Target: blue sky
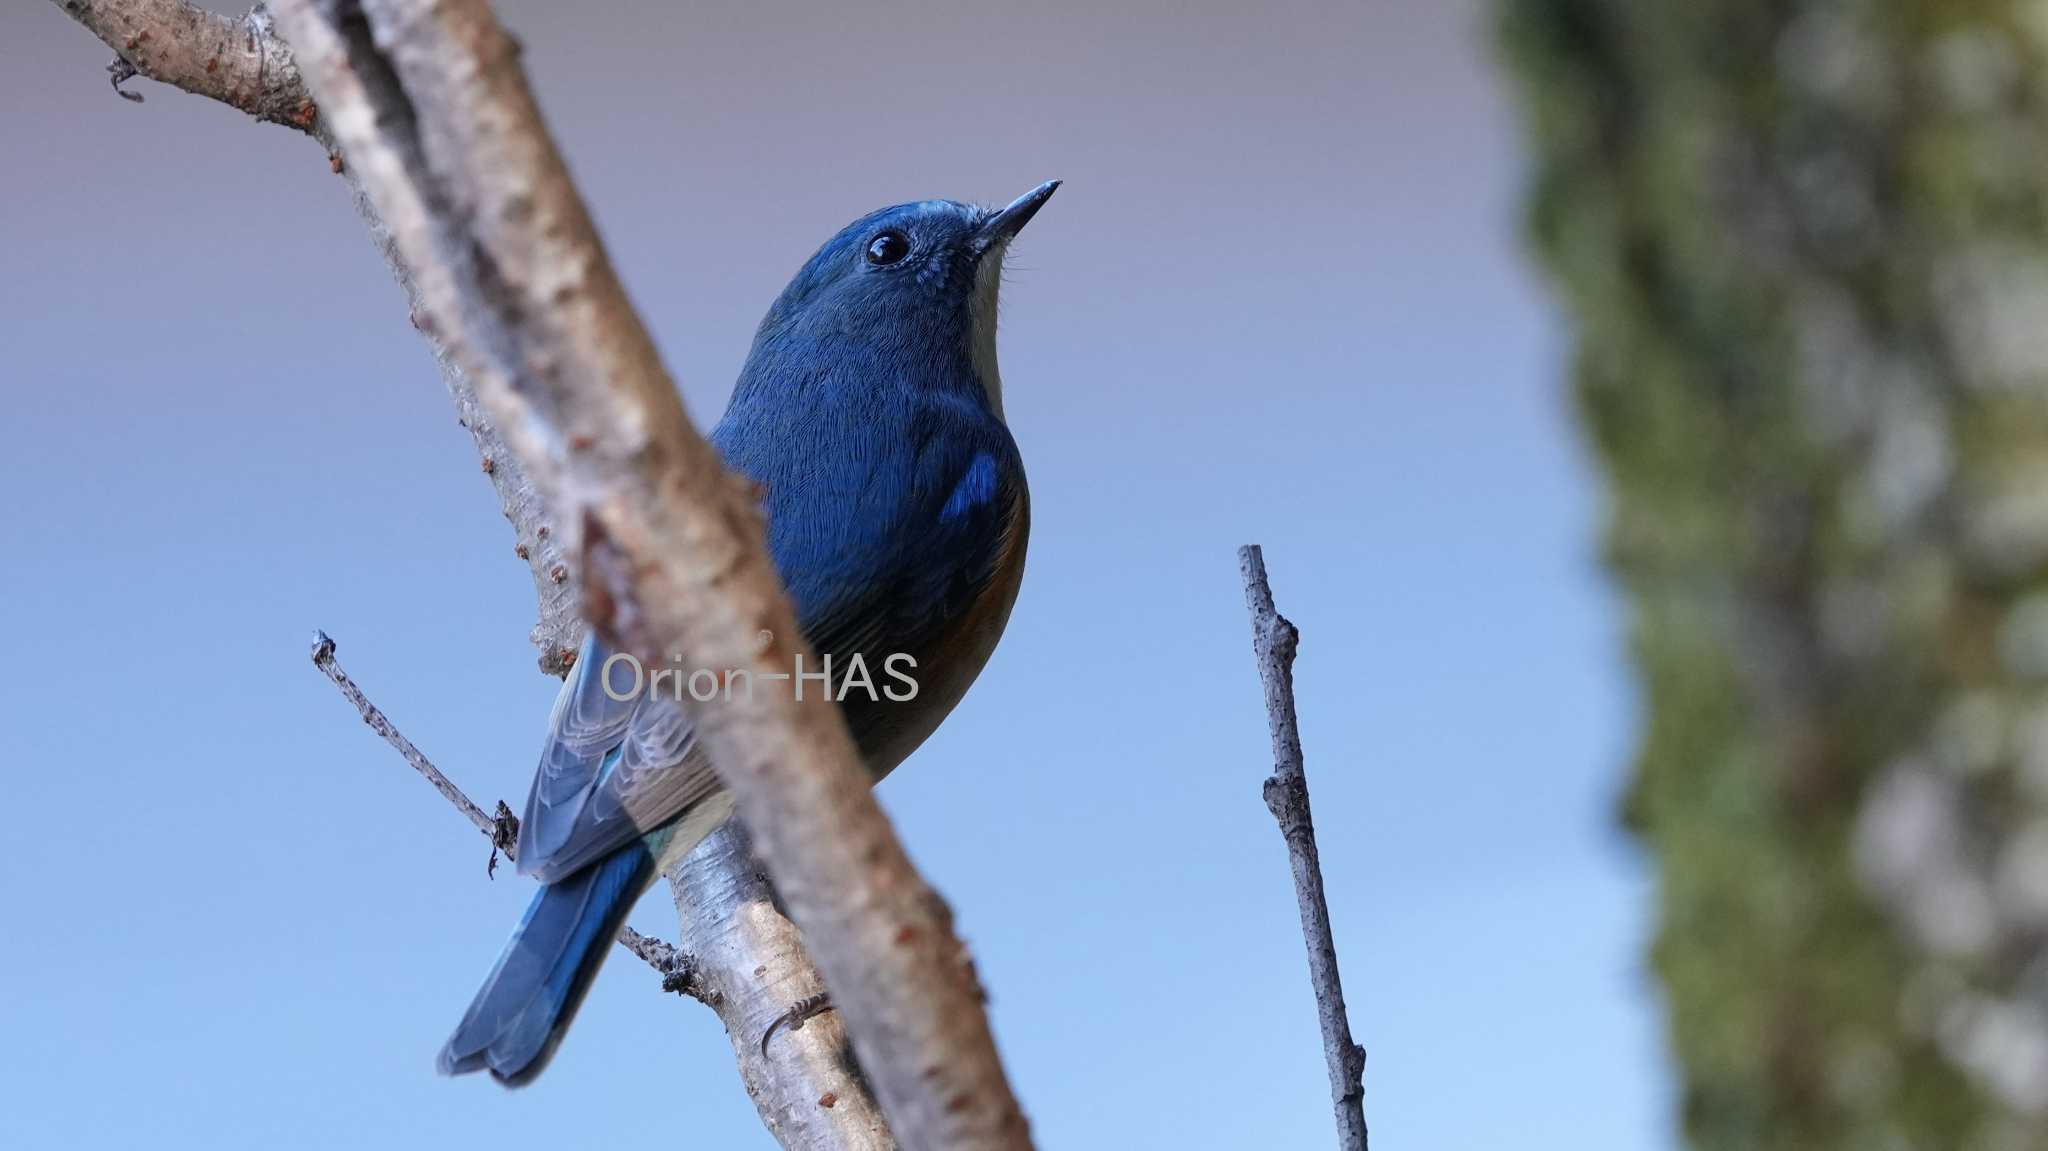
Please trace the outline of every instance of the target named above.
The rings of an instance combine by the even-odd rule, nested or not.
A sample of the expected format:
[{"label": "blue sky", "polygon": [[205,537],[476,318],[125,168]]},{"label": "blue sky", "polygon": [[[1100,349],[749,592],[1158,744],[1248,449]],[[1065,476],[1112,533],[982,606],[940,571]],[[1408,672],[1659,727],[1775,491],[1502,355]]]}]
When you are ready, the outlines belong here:
[{"label": "blue sky", "polygon": [[[626,4],[595,11],[520,1],[502,7],[613,253],[701,424],[716,419],[760,313],[817,242],[871,207],[934,195],[999,202],[1051,176],[1068,182],[1012,253],[1000,341],[1007,409],[1031,478],[1034,527],[1023,593],[997,657],[954,717],[881,791],[916,861],[953,904],[984,971],[1002,1051],[1046,1147],[1311,1147],[1328,1143],[1327,1091],[1283,849],[1258,795],[1269,752],[1232,550],[1263,542],[1282,609],[1302,627],[1301,722],[1354,1028],[1368,1050],[1368,1119],[1388,1146],[1619,1149],[1672,1146],[1670,1086],[1645,958],[1650,879],[1612,818],[1635,722],[1615,601],[1597,567],[1598,501],[1563,385],[1564,335],[1518,247],[1515,128],[1469,2],[958,5]],[[107,92],[104,49],[46,4],[0,11],[0,163],[9,195],[0,230],[8,574],[0,624],[16,655],[0,664],[9,803],[0,976],[0,1144],[441,1148],[509,1133],[567,1148],[639,1139],[767,1148],[711,1013],[665,996],[630,962],[607,966],[553,1067],[523,1093],[433,1076],[432,1058],[531,892],[517,877],[484,878],[481,840],[368,733],[305,657],[315,627],[405,731],[480,801],[523,798],[554,686],[532,670],[530,585],[425,351],[322,156],[293,134],[139,81],[140,107]],[[644,932],[673,934],[661,892],[633,917]]]}]

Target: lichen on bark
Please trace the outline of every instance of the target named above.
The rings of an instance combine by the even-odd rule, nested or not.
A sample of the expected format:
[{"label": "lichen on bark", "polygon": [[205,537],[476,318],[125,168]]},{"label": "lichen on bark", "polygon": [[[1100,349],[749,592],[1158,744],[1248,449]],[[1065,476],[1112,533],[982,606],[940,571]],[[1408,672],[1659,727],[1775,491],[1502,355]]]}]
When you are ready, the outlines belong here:
[{"label": "lichen on bark", "polygon": [[1643,715],[1625,817],[1655,858],[1660,878],[1654,965],[1664,987],[1688,1140],[1699,1148],[2048,1148],[2048,68],[2048,8],[2016,0],[1497,0],[1499,42],[1521,93],[1531,164],[1527,229],[1575,328],[1571,375],[1585,436],[1605,472],[1607,562],[1625,595]]}]

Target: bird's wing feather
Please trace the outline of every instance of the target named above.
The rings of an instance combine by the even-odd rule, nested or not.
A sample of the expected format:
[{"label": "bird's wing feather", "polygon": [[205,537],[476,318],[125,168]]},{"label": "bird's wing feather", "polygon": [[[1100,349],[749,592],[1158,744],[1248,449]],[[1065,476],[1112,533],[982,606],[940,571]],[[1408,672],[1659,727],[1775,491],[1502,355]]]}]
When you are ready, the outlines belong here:
[{"label": "bird's wing feather", "polygon": [[520,872],[535,872],[559,852],[574,828],[575,819],[615,749],[621,745],[639,701],[615,699],[603,689],[607,654],[592,636],[585,639],[571,674],[560,689],[550,717],[548,732],[520,827],[518,857]]},{"label": "bird's wing feather", "polygon": [[612,692],[605,691],[605,664],[614,655],[594,634],[586,638],[572,673],[559,694],[519,832],[518,869],[550,883],[657,827],[716,788],[716,783],[683,711],[672,695],[632,690],[632,669],[621,666],[612,671]]},{"label": "bird's wing feather", "polygon": [[[916,646],[949,618],[967,610],[985,587],[1008,505],[1012,477],[997,473],[986,451],[959,450],[928,455],[904,485],[903,514],[926,521],[913,525],[895,517],[874,525],[862,563],[852,565],[805,553],[812,548],[844,546],[844,540],[819,541],[770,518],[770,548],[787,579],[813,650],[836,655],[835,675],[846,670],[852,652],[878,660],[892,651]],[[587,639],[557,702],[520,833],[518,868],[548,883],[562,878],[679,815],[718,789],[719,783],[672,690],[630,692],[630,667],[613,672],[612,692],[604,691],[608,649],[594,636]],[[863,727],[857,715],[848,715],[858,738]]]}]

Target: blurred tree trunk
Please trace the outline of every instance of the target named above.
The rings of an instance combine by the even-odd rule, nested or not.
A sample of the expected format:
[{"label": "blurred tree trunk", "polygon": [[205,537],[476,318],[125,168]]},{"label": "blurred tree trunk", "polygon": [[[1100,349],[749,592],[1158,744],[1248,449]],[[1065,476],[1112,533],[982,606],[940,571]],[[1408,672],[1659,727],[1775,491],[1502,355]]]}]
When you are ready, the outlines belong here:
[{"label": "blurred tree trunk", "polygon": [[1626,814],[1662,873],[1654,963],[1665,989],[1689,1140],[1699,1148],[2048,1148],[2048,275],[2048,5],[2011,0],[1497,0],[1502,43],[1522,92],[1533,168],[1528,227],[1575,326],[1575,396],[1608,485],[1607,559],[1625,594],[1645,714]]}]

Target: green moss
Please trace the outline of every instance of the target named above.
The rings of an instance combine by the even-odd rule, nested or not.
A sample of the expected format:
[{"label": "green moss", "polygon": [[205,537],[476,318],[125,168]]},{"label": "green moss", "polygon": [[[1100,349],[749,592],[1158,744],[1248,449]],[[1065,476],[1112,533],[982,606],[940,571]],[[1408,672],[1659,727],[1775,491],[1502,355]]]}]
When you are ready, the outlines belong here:
[{"label": "green moss", "polygon": [[[1625,817],[1660,865],[1661,897],[1654,963],[1664,983],[1687,1137],[1698,1148],[2048,1147],[2043,1114],[1965,1054],[1951,1020],[1959,1004],[1994,1002],[2048,1014],[2022,973],[2043,957],[2042,928],[1994,901],[1987,936],[1960,947],[1928,935],[1915,868],[1952,864],[1889,855],[1879,864],[1908,877],[1874,881],[1857,847],[1885,778],[1930,758],[1942,718],[2019,714],[2035,697],[1997,658],[1997,630],[2025,590],[2048,582],[2038,558],[1992,564],[1965,543],[1972,517],[2005,489],[2048,474],[2048,339],[2034,372],[2026,339],[1995,355],[2005,281],[1971,292],[1980,272],[2048,258],[2048,134],[2039,45],[2018,1],[1499,0],[1499,40],[1522,97],[1532,156],[1527,231],[1575,322],[1575,400],[1607,479],[1609,566],[1626,593],[1645,711]],[[1949,783],[1959,814],[1957,874],[1985,889],[2009,839],[2048,814],[2013,781],[2024,750],[2002,736],[1985,743],[1987,762]],[[1989,711],[1949,707],[1969,691],[1993,701]]]}]

